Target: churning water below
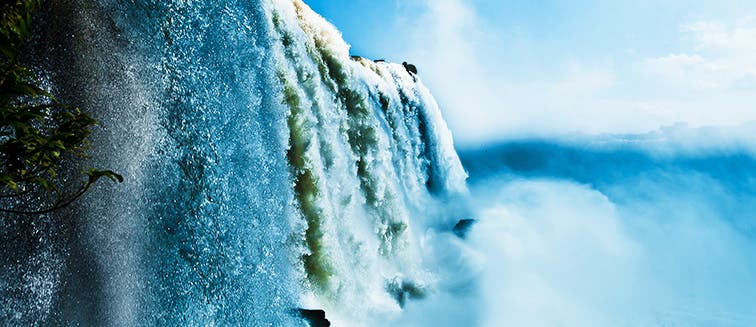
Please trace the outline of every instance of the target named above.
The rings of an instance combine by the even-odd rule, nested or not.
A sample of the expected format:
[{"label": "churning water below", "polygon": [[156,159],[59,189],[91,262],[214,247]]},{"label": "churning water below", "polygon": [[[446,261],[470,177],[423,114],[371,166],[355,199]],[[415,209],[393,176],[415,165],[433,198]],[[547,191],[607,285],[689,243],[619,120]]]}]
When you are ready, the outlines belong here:
[{"label": "churning water below", "polygon": [[485,325],[547,326],[751,326],[756,322],[756,158],[749,146],[732,146],[727,139],[719,145],[699,145],[708,142],[696,130],[689,130],[677,135],[660,133],[638,136],[607,136],[556,141],[538,140],[515,141],[461,153],[463,163],[470,172],[471,193],[481,221],[469,236],[470,244],[481,256],[478,279],[480,283]]}]

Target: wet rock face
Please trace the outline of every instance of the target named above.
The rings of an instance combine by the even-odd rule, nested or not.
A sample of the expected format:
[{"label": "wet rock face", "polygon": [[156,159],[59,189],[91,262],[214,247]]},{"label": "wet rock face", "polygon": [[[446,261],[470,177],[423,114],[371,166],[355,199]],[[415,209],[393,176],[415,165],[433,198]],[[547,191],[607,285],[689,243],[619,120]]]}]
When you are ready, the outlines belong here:
[{"label": "wet rock face", "polygon": [[426,297],[426,291],[424,287],[412,281],[402,280],[396,279],[387,285],[387,291],[392,295],[399,305],[403,308],[406,304],[408,300],[417,300],[422,299]]},{"label": "wet rock face", "polygon": [[402,64],[407,71],[408,73],[416,75],[418,74],[418,71],[415,65],[407,63],[408,62],[403,62]]},{"label": "wet rock face", "polygon": [[326,319],[325,310],[319,310],[301,309],[301,308],[295,310],[297,314],[306,321],[307,321],[310,327],[327,327],[331,326],[330,321]]},{"label": "wet rock face", "polygon": [[461,219],[453,228],[453,233],[459,237],[464,239],[470,231],[472,228],[477,222],[477,220],[473,219]]}]

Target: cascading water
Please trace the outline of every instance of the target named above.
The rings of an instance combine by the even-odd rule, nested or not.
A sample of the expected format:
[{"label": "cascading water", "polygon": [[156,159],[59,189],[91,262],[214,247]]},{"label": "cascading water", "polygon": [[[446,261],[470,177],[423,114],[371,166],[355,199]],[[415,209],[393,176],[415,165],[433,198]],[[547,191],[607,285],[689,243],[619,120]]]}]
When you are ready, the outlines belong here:
[{"label": "cascading water", "polygon": [[431,214],[426,209],[433,201],[431,195],[464,192],[464,173],[451,144],[451,137],[439,115],[435,102],[422,85],[400,65],[380,63],[357,57],[349,58],[348,48],[337,31],[300,2],[285,2],[272,11],[273,29],[281,47],[276,51],[279,78],[284,88],[284,101],[289,109],[288,122],[291,146],[288,155],[295,181],[296,206],[303,217],[305,242],[304,269],[310,287],[316,290],[328,308],[347,307],[350,313],[376,312],[374,306],[395,301],[388,295],[393,292],[400,305],[406,296],[422,297],[424,278],[418,255],[413,248],[412,221],[422,222],[416,217]]},{"label": "cascading water", "polygon": [[117,186],[102,185],[69,210],[26,223],[21,219],[2,219],[3,244],[1,276],[2,320],[8,324],[185,325],[302,325],[292,310],[300,307],[323,308],[337,325],[372,324],[400,312],[406,301],[432,295],[438,279],[425,260],[423,241],[429,229],[450,227],[459,217],[443,209],[450,198],[465,193],[465,175],[435,101],[416,75],[399,65],[352,57],[339,32],[299,0],[243,1],[59,1],[49,1],[39,18],[32,60],[45,67],[51,87],[67,101],[91,111],[103,124],[93,137],[93,164],[122,172],[127,182]]}]

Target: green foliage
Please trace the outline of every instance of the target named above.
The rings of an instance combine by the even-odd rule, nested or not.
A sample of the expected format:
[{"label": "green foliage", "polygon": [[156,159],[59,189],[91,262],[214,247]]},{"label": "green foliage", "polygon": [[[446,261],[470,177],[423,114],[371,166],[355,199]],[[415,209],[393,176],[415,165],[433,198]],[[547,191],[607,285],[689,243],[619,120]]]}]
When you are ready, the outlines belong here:
[{"label": "green foliage", "polygon": [[2,9],[0,19],[0,54],[6,59],[14,62],[17,58],[23,41],[31,35],[30,27],[33,13],[40,2],[39,0],[2,0]]},{"label": "green foliage", "polygon": [[[84,173],[87,178],[81,186],[71,192],[57,175],[64,159],[71,157],[86,157],[87,144],[86,139],[97,122],[79,109],[61,103],[50,93],[41,87],[32,71],[19,62],[23,41],[29,38],[32,14],[39,5],[39,0],[2,0],[2,15],[0,19],[0,164],[0,200],[0,212],[39,214],[62,208],[86,192],[90,186],[103,176],[119,182],[123,180],[121,176],[109,170],[90,170]],[[47,208],[33,210],[19,210],[14,208],[18,202],[28,203],[43,196],[55,203]],[[31,204],[40,208],[41,203]]]}]

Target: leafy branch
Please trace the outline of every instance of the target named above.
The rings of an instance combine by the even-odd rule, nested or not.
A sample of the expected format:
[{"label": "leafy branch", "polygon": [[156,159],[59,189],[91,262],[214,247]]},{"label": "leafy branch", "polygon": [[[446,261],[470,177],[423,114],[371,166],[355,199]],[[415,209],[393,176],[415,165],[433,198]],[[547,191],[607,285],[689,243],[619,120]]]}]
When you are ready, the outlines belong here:
[{"label": "leafy branch", "polygon": [[[59,102],[50,92],[39,86],[40,82],[32,71],[20,63],[22,43],[31,36],[31,20],[34,12],[40,4],[39,0],[2,0],[0,22],[0,165],[0,199],[4,199],[0,212],[20,214],[44,214],[67,206],[88,191],[102,176],[118,182],[123,182],[122,176],[112,171],[91,169],[85,173],[87,179],[81,186],[73,191],[64,191],[59,171],[64,160],[73,157],[85,158],[89,144],[86,140],[98,122],[79,109]],[[19,210],[15,208],[21,203],[38,202],[41,197],[46,204],[54,199],[52,206],[37,210]]]}]

